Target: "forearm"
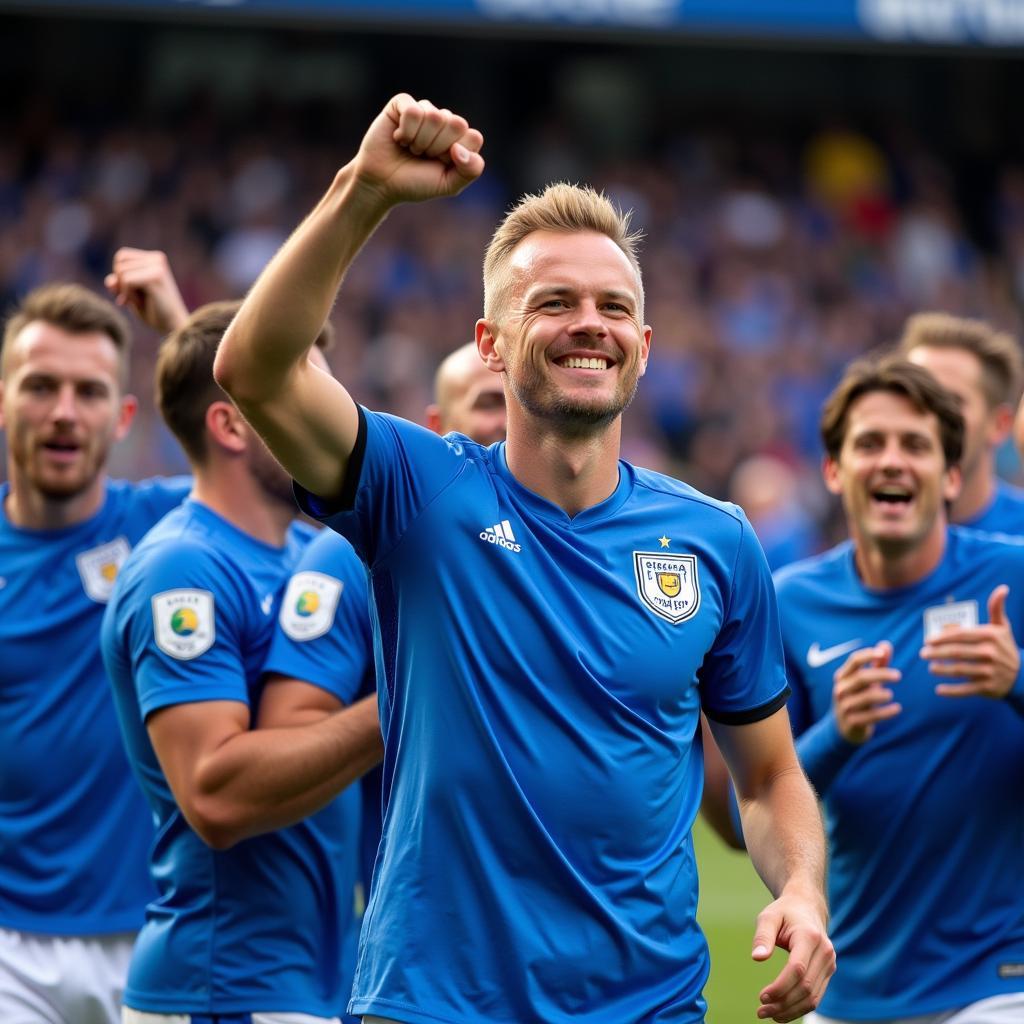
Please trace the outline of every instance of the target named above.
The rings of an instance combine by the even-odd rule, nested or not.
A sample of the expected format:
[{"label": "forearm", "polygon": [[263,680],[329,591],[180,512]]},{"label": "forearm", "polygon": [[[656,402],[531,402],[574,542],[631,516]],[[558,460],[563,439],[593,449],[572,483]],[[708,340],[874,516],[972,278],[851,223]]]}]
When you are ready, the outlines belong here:
[{"label": "forearm", "polygon": [[753,794],[739,794],[739,806],[746,845],[755,868],[771,892],[777,897],[787,888],[797,888],[805,892],[814,892],[824,904],[825,846],[821,817],[813,791],[799,767],[795,764],[769,777]]},{"label": "forearm", "polygon": [[201,823],[197,829],[212,846],[227,847],[244,838],[291,825],[323,807],[352,782],[379,763],[383,753],[375,697],[369,697],[314,724],[251,730],[236,734],[212,751],[197,766],[192,810]]},{"label": "forearm", "polygon": [[276,395],[286,375],[302,363],[327,318],[346,271],[365,242],[388,213],[389,206],[378,191],[358,184],[352,162],[340,169],[327,193],[266,267],[251,290],[220,346],[215,366],[217,380],[239,404],[258,403]]}]

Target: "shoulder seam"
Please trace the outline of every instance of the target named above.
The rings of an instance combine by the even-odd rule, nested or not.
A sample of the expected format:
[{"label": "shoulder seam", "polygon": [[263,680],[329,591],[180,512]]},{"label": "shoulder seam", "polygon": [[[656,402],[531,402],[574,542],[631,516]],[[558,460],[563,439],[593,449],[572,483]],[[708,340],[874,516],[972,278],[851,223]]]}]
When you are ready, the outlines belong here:
[{"label": "shoulder seam", "polygon": [[713,499],[698,492],[690,493],[681,493],[662,487],[657,486],[637,476],[636,481],[637,485],[651,491],[684,501],[691,501],[718,512],[738,523],[742,523],[742,512],[734,505]]}]

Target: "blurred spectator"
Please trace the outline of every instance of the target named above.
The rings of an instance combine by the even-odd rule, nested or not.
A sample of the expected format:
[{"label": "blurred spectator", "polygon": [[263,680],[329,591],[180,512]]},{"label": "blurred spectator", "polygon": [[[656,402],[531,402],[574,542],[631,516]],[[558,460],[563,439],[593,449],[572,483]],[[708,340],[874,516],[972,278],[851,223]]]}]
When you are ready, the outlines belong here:
[{"label": "blurred spectator", "polygon": [[[647,319],[655,328],[650,368],[627,421],[627,448],[641,461],[675,472],[721,498],[735,488],[751,491],[755,523],[769,549],[817,545],[835,517],[817,482],[819,404],[849,359],[898,337],[905,318],[923,306],[986,319],[1020,335],[1018,304],[1024,297],[1024,168],[1009,164],[998,173],[991,211],[998,256],[982,253],[967,231],[951,175],[935,154],[907,141],[898,147],[841,124],[760,143],[721,127],[660,138],[657,151],[625,159],[621,147],[595,147],[583,127],[556,103],[530,128],[520,161],[526,187],[538,188],[551,176],[590,180],[635,212],[635,225],[643,230]],[[244,292],[338,161],[333,133],[297,131],[305,112],[279,104],[261,123],[232,125],[207,98],[176,112],[173,131],[116,120],[87,129],[61,124],[56,115],[27,118],[0,143],[0,298],[5,304],[45,279],[68,278],[97,287],[116,247],[127,244],[167,251],[189,307]],[[431,373],[441,357],[468,334],[481,306],[480,255],[494,222],[522,182],[488,176],[452,205],[426,204],[382,225],[351,272],[331,319],[344,342],[335,349],[358,400],[416,419],[429,394]],[[116,469],[131,476],[179,469],[177,450],[156,418],[142,414]],[[145,337],[137,349],[133,385],[147,411],[152,368]],[[776,514],[760,510],[765,498],[753,484],[777,471]],[[317,124],[344,124],[344,110],[325,104],[316,109]]]}]

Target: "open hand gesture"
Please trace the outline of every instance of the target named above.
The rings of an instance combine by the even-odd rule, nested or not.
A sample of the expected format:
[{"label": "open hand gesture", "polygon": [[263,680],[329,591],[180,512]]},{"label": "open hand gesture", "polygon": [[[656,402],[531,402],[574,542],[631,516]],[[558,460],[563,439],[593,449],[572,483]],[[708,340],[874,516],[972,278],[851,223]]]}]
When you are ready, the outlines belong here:
[{"label": "open hand gesture", "polygon": [[1003,584],[995,588],[988,599],[988,623],[970,628],[950,628],[928,639],[920,654],[928,663],[932,675],[965,681],[939,683],[935,689],[936,694],[946,697],[982,696],[997,699],[1003,699],[1013,687],[1020,669],[1020,655],[1005,609],[1009,587]]},{"label": "open hand gesture", "polygon": [[893,647],[888,641],[883,641],[874,646],[854,651],[834,674],[833,711],[840,731],[848,743],[860,745],[870,739],[878,722],[894,717],[901,712],[901,705],[893,701],[893,691],[889,688],[901,678],[901,672],[891,666]]}]

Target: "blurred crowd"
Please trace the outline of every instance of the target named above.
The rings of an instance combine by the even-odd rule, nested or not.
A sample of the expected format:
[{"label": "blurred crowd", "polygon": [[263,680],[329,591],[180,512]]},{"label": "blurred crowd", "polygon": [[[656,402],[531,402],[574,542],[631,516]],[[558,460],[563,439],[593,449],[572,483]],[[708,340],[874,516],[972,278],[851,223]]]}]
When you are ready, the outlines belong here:
[{"label": "blurred crowd", "polygon": [[[336,371],[365,404],[422,420],[434,368],[444,354],[469,339],[481,306],[480,262],[490,231],[521,185],[536,188],[555,177],[589,181],[634,211],[634,225],[642,229],[648,322],[655,328],[651,366],[626,421],[626,458],[679,476],[713,495],[735,499],[747,509],[775,566],[820,548],[837,537],[836,512],[820,484],[817,424],[820,403],[852,356],[896,339],[906,315],[925,308],[982,317],[1020,337],[1024,278],[1024,167],[1004,166],[985,205],[984,248],[968,230],[952,177],[936,155],[916,147],[893,148],[844,126],[822,128],[795,144],[745,147],[735,139],[707,134],[679,135],[631,161],[579,162],[569,136],[550,124],[535,135],[517,177],[496,165],[458,200],[409,209],[382,226],[351,272],[332,316],[339,340],[330,357]],[[165,249],[189,306],[242,293],[319,195],[351,148],[311,141],[278,116],[268,124],[232,131],[199,113],[170,131],[155,128],[38,126],[0,140],[0,301],[4,306],[39,282],[71,278],[100,289],[114,251],[121,245]],[[156,341],[139,326],[132,387],[143,399],[141,416],[113,462],[114,472],[133,477],[183,469],[184,461],[148,401]],[[1019,468],[1008,450],[1000,469],[1013,479]]]}]

